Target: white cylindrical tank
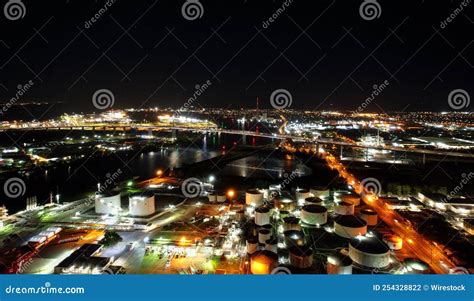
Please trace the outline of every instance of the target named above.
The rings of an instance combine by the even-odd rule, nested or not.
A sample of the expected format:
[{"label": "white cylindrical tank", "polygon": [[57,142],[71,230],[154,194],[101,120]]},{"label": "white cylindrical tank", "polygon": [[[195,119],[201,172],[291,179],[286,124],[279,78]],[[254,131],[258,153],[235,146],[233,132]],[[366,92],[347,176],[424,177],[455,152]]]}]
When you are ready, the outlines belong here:
[{"label": "white cylindrical tank", "polygon": [[224,203],[226,200],[226,194],[221,192],[219,193],[217,193],[216,199],[218,203]]},{"label": "white cylindrical tank", "polygon": [[296,201],[299,203],[304,203],[304,200],[309,197],[311,196],[310,193],[311,192],[307,189],[302,188],[298,188],[297,190],[296,188],[295,195]]},{"label": "white cylindrical tank", "polygon": [[353,215],[340,215],[335,218],[334,223],[334,230],[336,234],[342,237],[347,238],[352,238],[361,235],[365,235],[367,232],[367,224],[364,220],[360,219]]},{"label": "white cylindrical tank", "polygon": [[263,201],[263,193],[260,191],[256,189],[249,189],[251,190],[247,190],[245,196],[245,201],[247,206],[252,206],[257,207],[261,205]]},{"label": "white cylindrical tank", "polygon": [[283,219],[283,225],[284,231],[294,230],[298,231],[301,230],[300,219],[293,216],[288,216],[284,218]]},{"label": "white cylindrical tank", "polygon": [[402,249],[403,245],[403,241],[401,237],[395,235],[387,234],[383,236],[383,241],[388,245],[391,250],[397,251]]},{"label": "white cylindrical tank", "polygon": [[265,242],[265,250],[272,251],[270,252],[277,253],[278,249],[278,242],[277,238],[274,237],[269,239]]},{"label": "white cylindrical tank", "polygon": [[208,195],[209,202],[212,203],[216,203],[217,201],[217,194],[214,192],[210,192]]},{"label": "white cylindrical tank", "polygon": [[360,203],[360,196],[356,194],[344,194],[339,198],[343,201],[342,202],[352,203],[354,206],[358,206]]},{"label": "white cylindrical tank", "polygon": [[129,196],[129,214],[135,216],[146,216],[151,215],[155,213],[155,196],[153,192],[143,192],[139,193],[134,193]]},{"label": "white cylindrical tank", "polygon": [[302,208],[300,217],[302,222],[303,222],[310,225],[321,225],[326,224],[327,220],[327,210],[324,206],[316,205],[306,205],[302,207]]},{"label": "white cylindrical tank", "polygon": [[97,192],[95,196],[95,212],[98,214],[105,214],[118,215],[121,209],[121,201],[120,192],[116,191],[107,191],[105,192]]},{"label": "white cylindrical tank", "polygon": [[247,252],[248,254],[252,254],[258,250],[258,239],[256,238],[251,238],[246,241],[246,246]]},{"label": "white cylindrical tank", "polygon": [[367,225],[370,226],[376,226],[378,223],[378,217],[377,213],[373,210],[368,208],[363,208],[365,209],[361,209],[359,214],[360,218],[366,221]]},{"label": "white cylindrical tank", "polygon": [[324,203],[322,199],[318,197],[309,197],[305,199],[305,205],[323,205],[323,203]]},{"label": "white cylindrical tank", "polygon": [[334,212],[339,215],[353,215],[354,213],[354,204],[347,202],[341,202],[335,206]]},{"label": "white cylindrical tank", "polygon": [[293,266],[300,269],[305,269],[311,267],[313,262],[313,250],[309,247],[305,245],[301,246],[295,246],[291,247],[289,251],[290,255],[289,254],[290,264]]},{"label": "white cylindrical tank", "polygon": [[269,240],[271,237],[271,231],[267,229],[260,229],[258,233],[258,239],[260,244],[265,244],[267,240]]},{"label": "white cylindrical tank", "polygon": [[270,209],[267,207],[258,207],[255,211],[255,224],[259,226],[264,226],[262,225],[270,224]]},{"label": "white cylindrical tank", "polygon": [[327,256],[327,264],[326,268],[327,274],[352,274],[352,265],[353,261],[352,260],[349,256],[348,254],[343,254],[340,252],[335,252]]},{"label": "white cylindrical tank", "polygon": [[310,192],[312,196],[320,198],[325,198],[329,197],[329,189],[323,186],[314,186],[310,188]]},{"label": "white cylindrical tank", "polygon": [[390,263],[390,250],[388,246],[383,242],[374,236],[357,236],[350,241],[349,246],[349,255],[354,262],[362,266],[371,268],[375,268],[379,269],[387,267]]}]

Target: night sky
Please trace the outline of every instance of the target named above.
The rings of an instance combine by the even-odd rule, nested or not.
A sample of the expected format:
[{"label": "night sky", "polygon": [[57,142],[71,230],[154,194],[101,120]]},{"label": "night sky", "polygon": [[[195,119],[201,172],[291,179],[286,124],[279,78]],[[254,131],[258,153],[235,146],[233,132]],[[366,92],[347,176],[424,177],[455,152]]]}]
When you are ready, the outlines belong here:
[{"label": "night sky", "polygon": [[[115,96],[114,108],[169,106],[179,108],[194,93],[196,84],[201,85],[209,80],[212,84],[193,104],[205,107],[254,108],[258,96],[261,108],[270,108],[269,97],[275,89],[289,90],[293,99],[291,108],[322,110],[354,110],[372,93],[373,87],[387,80],[389,84],[370,105],[368,111],[385,112],[398,110],[413,111],[424,110],[437,111],[448,110],[447,95],[454,89],[462,88],[473,94],[474,63],[473,28],[474,17],[471,3],[449,23],[441,25],[463,1],[379,0],[380,16],[372,20],[364,20],[358,11],[363,1],[347,0],[325,1],[289,0],[285,9],[272,23],[263,24],[284,5],[284,1],[244,0],[199,1],[203,8],[201,19],[187,20],[182,13],[183,0],[134,1],[116,0],[100,18],[86,27],[86,23],[105,5],[106,1],[23,1],[26,11],[23,18],[12,22],[0,13],[1,38],[0,47],[0,101],[5,102],[15,95],[18,86],[33,80],[34,84],[18,102],[40,101],[65,102],[68,111],[97,112],[90,99],[97,89],[109,89]],[[2,7],[9,1],[1,0]]]}]

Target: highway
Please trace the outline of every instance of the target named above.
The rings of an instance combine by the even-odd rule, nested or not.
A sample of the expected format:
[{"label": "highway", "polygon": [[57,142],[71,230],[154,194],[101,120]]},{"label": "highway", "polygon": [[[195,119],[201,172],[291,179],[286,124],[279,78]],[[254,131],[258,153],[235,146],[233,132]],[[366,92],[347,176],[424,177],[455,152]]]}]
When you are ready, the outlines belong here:
[{"label": "highway", "polygon": [[373,208],[378,214],[380,219],[382,219],[396,235],[400,236],[404,241],[404,246],[406,246],[419,258],[429,264],[433,271],[438,274],[446,274],[456,266],[441,249],[433,242],[427,239],[416,231],[407,220],[406,220],[395,211],[390,209],[375,195],[364,193],[361,186],[360,181],[347,171],[345,167],[333,155],[323,152],[323,156],[330,168],[337,170],[340,176],[346,180],[347,184],[351,186],[357,193],[361,195],[361,199],[369,206]]}]

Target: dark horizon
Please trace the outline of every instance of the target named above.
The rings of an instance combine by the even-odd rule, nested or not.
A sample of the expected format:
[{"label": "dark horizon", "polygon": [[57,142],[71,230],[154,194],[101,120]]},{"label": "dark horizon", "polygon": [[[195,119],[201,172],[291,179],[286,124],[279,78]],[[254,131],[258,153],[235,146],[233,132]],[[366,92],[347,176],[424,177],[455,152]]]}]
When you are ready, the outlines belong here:
[{"label": "dark horizon", "polygon": [[[59,0],[47,6],[35,1],[23,1],[26,9],[25,16],[15,21],[0,17],[1,25],[10,29],[1,36],[0,59],[1,74],[0,99],[4,104],[17,93],[18,86],[33,81],[32,87],[18,99],[18,103],[38,101],[49,102],[64,102],[70,112],[87,112],[98,111],[91,103],[92,96],[98,89],[108,89],[115,95],[114,108],[179,107],[195,94],[196,86],[210,81],[211,85],[193,103],[196,107],[255,108],[257,96],[262,110],[271,108],[269,98],[273,91],[283,88],[291,92],[292,100],[291,109],[312,110],[354,110],[372,94],[375,85],[379,86],[387,80],[388,86],[367,106],[367,112],[420,111],[453,111],[446,100],[453,89],[463,89],[470,93],[472,70],[472,37],[468,34],[473,19],[470,15],[472,3],[448,23],[443,23],[461,4],[461,0],[444,3],[378,1],[381,9],[379,18],[364,20],[358,11],[363,1],[321,1],[312,4],[293,1],[260,1],[256,3],[241,1],[212,2],[202,1],[202,16],[194,21],[186,20],[181,11],[184,1],[145,1],[139,4],[116,0],[94,23],[91,19],[108,1],[93,1],[77,3]],[[270,23],[269,18],[284,6],[284,10]],[[464,111],[473,111],[469,106]]]}]

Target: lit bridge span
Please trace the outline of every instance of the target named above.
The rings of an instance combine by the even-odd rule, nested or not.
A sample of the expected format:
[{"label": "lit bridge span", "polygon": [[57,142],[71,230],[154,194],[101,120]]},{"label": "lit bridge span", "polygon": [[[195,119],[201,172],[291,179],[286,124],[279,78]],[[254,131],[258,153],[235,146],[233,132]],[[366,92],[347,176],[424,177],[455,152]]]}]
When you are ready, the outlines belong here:
[{"label": "lit bridge span", "polygon": [[21,131],[61,130],[80,130],[84,131],[88,130],[107,131],[179,131],[206,133],[219,133],[267,138],[282,140],[290,139],[294,142],[313,143],[318,149],[320,145],[333,145],[351,148],[360,148],[410,153],[415,153],[425,155],[433,155],[474,159],[474,154],[468,153],[416,148],[407,148],[391,146],[364,146],[349,142],[323,138],[306,138],[287,134],[267,133],[263,133],[251,131],[225,129],[214,127],[194,127],[172,126],[150,125],[141,124],[125,125],[102,125],[51,125],[20,127],[0,127],[0,131],[10,131],[14,130]]}]

